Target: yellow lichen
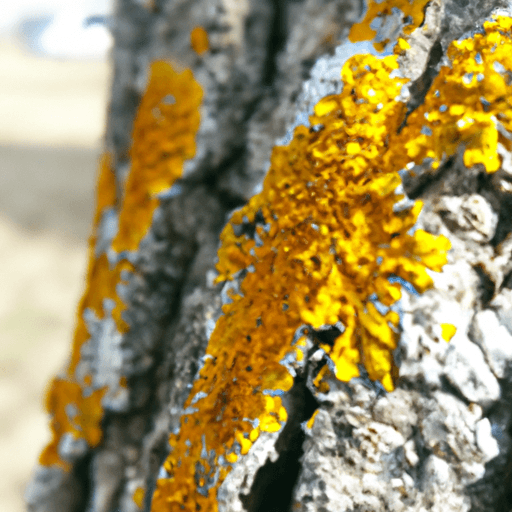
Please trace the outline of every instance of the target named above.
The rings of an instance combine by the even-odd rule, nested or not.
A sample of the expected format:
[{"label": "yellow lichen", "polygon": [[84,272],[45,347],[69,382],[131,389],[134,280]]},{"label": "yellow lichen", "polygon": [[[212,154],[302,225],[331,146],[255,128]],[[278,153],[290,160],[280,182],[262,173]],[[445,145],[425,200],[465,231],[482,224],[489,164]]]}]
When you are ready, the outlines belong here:
[{"label": "yellow lichen", "polygon": [[[401,12],[401,20],[403,24],[403,34],[410,34],[423,23],[425,10],[426,6],[430,0],[386,0],[379,2],[373,0],[369,0],[364,18],[361,22],[357,23],[352,26],[348,37],[351,42],[369,41],[374,39],[378,32],[371,25],[375,26],[376,20],[379,20],[383,24],[386,17],[391,16],[397,11]],[[388,39],[380,41],[375,41],[373,44],[378,51],[382,51],[389,41]],[[402,39],[402,45],[406,42]]]},{"label": "yellow lichen", "polygon": [[310,430],[313,426],[317,415],[320,409],[317,409],[313,414],[309,420],[307,421],[306,426]]},{"label": "yellow lichen", "polygon": [[133,500],[137,506],[141,509],[142,509],[144,503],[145,493],[145,489],[142,487],[137,487],[133,495]]},{"label": "yellow lichen", "polygon": [[453,42],[448,49],[449,65],[443,66],[434,81],[422,105],[410,115],[398,143],[405,149],[400,157],[401,166],[411,161],[419,165],[426,159],[430,159],[430,166],[435,169],[458,151],[458,147],[464,148],[464,164],[469,167],[481,163],[489,173],[500,169],[501,160],[497,150],[500,144],[508,151],[512,150],[512,106],[510,100],[512,96],[512,84],[510,78],[512,63],[511,18],[499,17],[484,24],[484,31],[471,38]]},{"label": "yellow lichen", "polygon": [[191,45],[194,51],[199,55],[201,55],[206,52],[209,48],[208,34],[204,28],[198,26],[194,28],[191,32],[190,36],[191,40]]},{"label": "yellow lichen", "polygon": [[[400,298],[400,285],[387,279],[395,275],[411,283],[420,293],[433,284],[425,268],[439,271],[446,260],[449,240],[418,230],[410,234],[422,206],[418,201],[413,208],[395,212],[394,207],[401,198],[394,193],[401,180],[390,156],[403,150],[392,142],[405,114],[405,105],[396,100],[404,81],[389,76],[397,68],[396,57],[354,56],[343,66],[343,93],[320,100],[310,121],[316,129],[298,126],[288,147],[275,147],[261,193],[235,214],[222,233],[218,267],[220,281],[232,279],[237,271],[246,270],[238,293],[232,293],[212,333],[204,362],[186,405],[179,433],[170,437],[171,452],[164,466],[170,477],[158,481],[152,504],[152,511],[204,510],[217,511],[216,490],[239,456],[245,454],[261,432],[278,432],[288,417],[279,395],[291,389],[293,378],[281,362],[285,356],[302,357],[303,343],[290,344],[297,330],[306,323],[314,328],[341,322],[345,329],[332,346],[323,346],[336,367],[336,377],[345,381],[359,374],[359,363],[364,364],[371,378],[380,380],[386,389],[391,390],[396,372],[391,355],[397,341],[398,314],[388,308]],[[241,225],[256,222],[256,237],[238,234]]]},{"label": "yellow lichen", "polygon": [[[397,67],[396,55],[380,59],[368,55],[349,58],[342,71],[343,93],[320,100],[310,121],[313,128],[298,127],[289,146],[274,148],[270,168],[261,192],[233,216],[221,235],[218,269],[220,281],[233,279],[240,271],[240,292],[232,292],[211,336],[202,368],[185,405],[180,431],[170,437],[171,452],[164,466],[170,477],[159,479],[152,503],[153,512],[217,510],[216,492],[235,462],[245,455],[263,432],[279,432],[288,418],[280,396],[293,386],[293,378],[282,362],[284,358],[303,359],[304,341],[291,344],[298,329],[307,324],[315,330],[325,325],[342,325],[342,331],[332,345],[320,345],[331,360],[335,377],[346,382],[359,374],[361,365],[388,390],[392,390],[398,373],[391,354],[397,343],[399,316],[391,307],[401,298],[400,280],[409,282],[420,294],[434,284],[426,269],[442,271],[450,241],[414,227],[422,206],[418,200],[411,208],[397,209],[399,174],[407,165],[428,162],[435,169],[463,147],[465,165],[482,164],[489,173],[500,168],[499,145],[510,151],[512,122],[510,114],[511,19],[502,17],[485,24],[483,33],[451,45],[447,53],[452,64],[443,67],[425,98],[425,102],[406,119],[406,106],[396,99],[405,80],[390,76]],[[169,127],[161,101],[172,93],[153,92],[135,128],[140,128],[132,152],[133,163],[121,211],[120,230],[114,242],[115,251],[135,250],[150,224],[159,191],[169,186],[181,172],[183,160],[194,155],[195,116],[192,106],[200,102],[200,91],[184,94],[189,78],[158,68],[154,73],[174,77],[183,87],[183,123],[173,136],[185,136],[180,143],[165,137],[156,118]],[[87,412],[85,416],[62,420],[72,435],[80,436],[87,425],[87,443],[98,443],[98,398],[85,405],[82,392],[66,382],[65,392],[48,395],[49,407],[61,412],[60,402],[69,394]],[[426,0],[408,1],[371,3],[364,21],[350,33],[352,41],[372,38],[371,19],[388,15],[395,6],[412,20],[403,32],[408,33],[421,24]],[[315,379],[320,391],[327,391],[324,379],[331,371],[326,365]],[[450,339],[457,329],[450,324],[441,324],[442,338]],[[251,236],[240,227],[255,224],[255,236]],[[405,38],[398,50],[408,51]],[[164,140],[168,145],[165,151],[158,149]],[[54,416],[58,432],[60,412]],[[168,170],[164,178],[155,169]],[[56,451],[47,456],[54,461]]]},{"label": "yellow lichen", "polygon": [[[109,208],[115,206],[117,197],[116,190],[116,184],[115,175],[112,169],[112,156],[107,151],[100,157],[99,166],[99,170],[96,188],[96,204],[93,222],[93,237],[101,219],[101,216],[104,211]],[[95,242],[95,237],[89,242]]]},{"label": "yellow lichen", "polygon": [[83,315],[84,311],[88,308],[92,309],[99,318],[103,318],[103,295],[106,291],[106,298],[116,299],[116,309],[120,310],[123,306],[116,297],[115,284],[110,276],[111,272],[106,257],[96,259],[95,254],[97,231],[102,215],[104,211],[115,206],[117,200],[115,175],[112,169],[112,157],[108,152],[100,157],[99,171],[96,188],[96,203],[92,233],[89,240],[88,257],[88,267],[86,277],[86,288],[77,310],[75,331],[73,339],[73,345],[70,365],[68,369],[68,375],[72,376],[80,359],[80,348],[87,340],[89,336]]},{"label": "yellow lichen", "polygon": [[202,88],[196,81],[191,71],[187,69],[180,73],[176,72],[170,64],[162,61],[152,63],[149,84],[140,105],[134,122],[132,147],[130,152],[131,168],[127,181],[120,214],[118,232],[112,244],[113,249],[118,252],[137,250],[140,242],[147,232],[151,224],[154,211],[159,203],[158,194],[167,189],[182,175],[184,161],[193,157],[196,150],[195,138],[200,122],[199,108],[202,98]]},{"label": "yellow lichen", "polygon": [[[115,284],[105,255],[98,259],[95,258],[96,233],[103,212],[116,204],[116,190],[115,177],[111,167],[111,156],[106,152],[100,159],[100,167],[96,191],[96,207],[93,225],[93,232],[89,241],[89,259],[85,291],[78,307],[70,361],[65,375],[54,379],[49,388],[46,399],[46,408],[52,417],[51,423],[52,439],[40,456],[40,464],[48,466],[53,464],[69,470],[69,464],[61,459],[58,453],[58,445],[63,434],[71,434],[75,439],[84,438],[90,446],[96,446],[101,439],[100,423],[102,416],[101,400],[106,390],[101,389],[91,390],[84,398],[83,387],[91,388],[92,380],[90,375],[85,376],[83,384],[76,382],[74,374],[81,357],[81,347],[90,338],[83,315],[85,309],[90,308],[99,318],[103,318],[103,297],[116,299],[116,309],[121,310],[123,306],[115,293]],[[70,419],[67,411],[71,405],[77,414]]]},{"label": "yellow lichen", "polygon": [[[182,173],[184,160],[195,155],[195,137],[200,121],[199,106],[203,92],[189,69],[177,74],[170,64],[161,61],[153,63],[148,87],[139,107],[134,124],[132,148],[130,152],[132,163],[121,202],[116,195],[117,188],[110,155],[106,154],[102,157],[97,185],[96,209],[93,232],[89,244],[89,261],[86,279],[86,288],[77,311],[77,317],[70,362],[64,376],[54,379],[47,396],[47,409],[51,416],[52,439],[41,455],[40,462],[44,465],[56,465],[69,470],[69,464],[61,459],[58,453],[59,442],[64,434],[70,434],[76,439],[84,439],[91,448],[97,446],[102,437],[100,423],[103,416],[101,401],[108,389],[95,387],[93,375],[86,375],[82,382],[77,382],[75,372],[81,360],[81,349],[91,336],[83,315],[86,309],[91,310],[98,319],[105,318],[104,301],[109,298],[115,303],[111,313],[119,333],[126,333],[130,328],[121,315],[126,307],[117,294],[117,289],[127,272],[136,272],[134,266],[126,259],[121,258],[114,266],[110,264],[106,253],[96,256],[96,233],[103,214],[106,209],[115,207],[119,212],[119,230],[111,246],[118,252],[136,250],[151,224],[154,211],[159,203],[157,194],[169,188]],[[120,376],[119,387],[126,387],[126,377]],[[68,417],[71,409],[77,412],[74,417]]]},{"label": "yellow lichen", "polygon": [[[106,391],[105,387],[94,391],[89,395],[85,397],[81,385],[70,380],[55,378],[46,397],[46,410],[52,415],[51,426],[53,438],[40,455],[40,464],[48,466],[54,465],[69,471],[70,467],[68,462],[62,460],[58,452],[58,443],[64,434],[72,435],[74,439],[84,439],[90,447],[97,446],[103,436],[100,423],[103,416],[103,409],[101,405],[101,400]],[[72,407],[72,412],[68,409]]]},{"label": "yellow lichen", "polygon": [[446,323],[442,323],[441,326],[441,335],[444,340],[448,342],[452,339],[455,334],[457,330],[457,328],[452,324]]}]

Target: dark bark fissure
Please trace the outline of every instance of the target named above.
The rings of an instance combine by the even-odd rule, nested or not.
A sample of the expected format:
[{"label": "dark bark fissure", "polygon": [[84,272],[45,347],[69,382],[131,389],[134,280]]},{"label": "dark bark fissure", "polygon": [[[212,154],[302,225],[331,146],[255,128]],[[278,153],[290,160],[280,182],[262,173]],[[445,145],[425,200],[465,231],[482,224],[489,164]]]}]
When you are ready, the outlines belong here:
[{"label": "dark bark fissure", "polygon": [[92,488],[92,481],[93,477],[92,472],[92,453],[91,452],[73,466],[73,475],[76,481],[80,483],[80,488],[75,491],[81,496],[76,498],[76,503],[75,512],[87,512],[88,508],[88,504],[87,500],[82,498],[90,496]]},{"label": "dark bark fissure", "polygon": [[441,181],[446,174],[455,166],[455,157],[451,157],[441,164],[439,168],[434,172],[430,172],[427,170],[422,169],[421,174],[413,176],[411,173],[405,173],[402,177],[403,186],[408,198],[414,200],[420,197],[424,197],[427,191],[433,187],[437,182]]},{"label": "dark bark fissure", "polygon": [[482,169],[478,176],[477,184],[478,186],[477,193],[483,196],[491,204],[498,214],[498,221],[493,238],[489,243],[494,247],[496,247],[505,240],[512,230],[512,199],[510,194],[501,190],[500,181],[503,180],[509,182],[509,177],[505,175],[501,170],[495,174],[491,174]]},{"label": "dark bark fissure", "polygon": [[287,37],[287,31],[286,14],[288,0],[271,0],[273,11],[272,24],[270,32],[267,50],[267,54],[263,69],[262,82],[264,85],[269,86],[273,84],[278,73],[277,57],[284,47]]},{"label": "dark bark fissure", "polygon": [[511,271],[504,277],[503,282],[500,289],[504,289],[504,288],[508,289],[512,289],[512,271]]},{"label": "dark bark fissure", "polygon": [[[442,386],[443,391],[456,397],[456,398],[467,406],[469,406],[471,402],[466,398],[456,386],[449,379],[446,375],[441,375],[440,379]],[[474,380],[474,375],[473,378]]]},{"label": "dark bark fissure", "polygon": [[496,286],[494,282],[485,270],[485,269],[481,263],[473,267],[473,269],[476,273],[480,279],[479,292],[482,308],[486,308],[494,297],[496,289]]},{"label": "dark bark fissure", "polygon": [[434,80],[438,73],[438,66],[443,56],[443,50],[441,42],[438,39],[433,45],[430,50],[427,63],[425,70],[420,77],[415,80],[409,87],[409,92],[411,96],[407,106],[407,111],[404,119],[398,130],[399,134],[407,124],[407,120],[411,113],[415,111],[420,105],[424,103],[425,98]]},{"label": "dark bark fissure", "polygon": [[318,403],[306,386],[306,379],[302,377],[296,377],[294,385],[290,392],[291,405],[288,420],[276,443],[276,450],[280,457],[274,462],[268,460],[257,472],[250,493],[246,495],[239,495],[241,501],[247,512],[291,512],[293,490],[297,481],[301,467],[300,459],[303,454],[303,445],[305,438],[305,433],[301,424],[309,419],[318,407]]},{"label": "dark bark fissure", "polygon": [[512,198],[508,195],[503,194],[500,202],[498,222],[494,236],[490,243],[495,247],[505,240],[508,235],[512,232]]},{"label": "dark bark fissure", "polygon": [[[493,510],[496,512],[510,512],[512,509],[512,458],[504,462],[504,457],[499,456],[486,464],[486,476],[474,484],[469,486],[467,490],[471,498],[472,505],[469,512],[479,512],[482,510]],[[492,494],[487,493],[490,487],[495,489]],[[498,479],[494,478],[496,474],[501,474],[502,478]],[[492,475],[490,478],[487,474]]]},{"label": "dark bark fissure", "polygon": [[[510,512],[512,509],[512,450],[509,449],[509,446],[505,446],[506,449],[500,451],[505,454],[489,462],[488,466],[497,465],[501,463],[504,458],[506,460],[504,467],[500,467],[501,471],[493,473],[503,473],[503,479],[499,481],[499,491],[495,493],[496,498],[496,512]],[[503,397],[504,402],[510,404],[512,401],[512,384],[510,380],[501,387],[504,388]],[[510,408],[506,409],[510,417],[503,419],[502,423],[507,424],[506,430],[509,438],[512,438],[512,421]],[[508,373],[508,375],[511,375],[510,367]],[[501,407],[502,412],[505,409]]]},{"label": "dark bark fissure", "polygon": [[329,326],[328,328],[320,330],[313,330],[312,334],[313,338],[317,344],[324,344],[333,347],[337,338],[343,333],[338,327],[334,326]]},{"label": "dark bark fissure", "polygon": [[[510,441],[512,437],[512,411],[505,404],[512,403],[512,368],[509,364],[506,371],[507,378],[500,379],[501,399],[492,406],[485,414],[493,426],[493,435],[496,439],[500,447],[500,455],[487,462],[485,466],[485,476],[467,487],[467,491],[471,498],[472,506],[469,512],[478,512],[482,510],[492,510],[496,512],[510,512],[512,508],[512,453],[510,449]],[[495,477],[500,474],[500,478]]]},{"label": "dark bark fissure", "polygon": [[221,183],[224,177],[235,167],[243,168],[247,155],[246,147],[242,146],[234,148],[228,156],[220,163],[218,167],[207,176],[202,183],[212,190],[212,194],[217,198],[222,206],[228,211],[241,207],[246,203],[246,200],[236,193],[231,189],[226,187],[222,187]]}]

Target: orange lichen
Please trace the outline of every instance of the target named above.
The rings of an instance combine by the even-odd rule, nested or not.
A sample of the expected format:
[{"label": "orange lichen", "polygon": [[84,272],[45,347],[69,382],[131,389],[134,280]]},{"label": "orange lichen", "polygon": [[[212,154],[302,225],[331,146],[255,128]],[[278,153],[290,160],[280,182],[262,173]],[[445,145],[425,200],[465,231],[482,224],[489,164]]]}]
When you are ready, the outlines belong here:
[{"label": "orange lichen", "polygon": [[[120,274],[126,270],[133,271],[133,266],[127,261],[121,261],[114,269],[110,268],[106,255],[102,254],[98,259],[92,259],[87,278],[87,287],[78,308],[70,362],[64,377],[54,379],[47,394],[46,409],[52,416],[51,422],[52,440],[42,453],[39,462],[44,465],[50,465],[57,464],[67,469],[68,465],[59,458],[58,451],[58,444],[63,434],[67,433],[72,434],[75,439],[82,438],[86,440],[89,446],[94,447],[101,441],[100,423],[103,412],[101,401],[107,389],[102,388],[91,391],[92,379],[90,375],[85,376],[84,381],[80,383],[76,382],[75,371],[80,361],[82,346],[89,340],[90,336],[84,317],[84,311],[88,308],[94,312],[99,319],[104,317],[103,301],[109,298],[115,301],[115,306],[111,313],[120,333],[128,331],[128,326],[121,316],[122,312],[125,308],[125,304],[117,297],[116,288],[121,281]],[[69,418],[67,409],[71,404],[77,411],[76,418]]]},{"label": "orange lichen", "polygon": [[[238,271],[246,270],[238,293],[232,293],[210,338],[204,362],[186,405],[179,434],[170,437],[171,452],[164,466],[170,477],[158,481],[152,504],[152,511],[217,510],[216,491],[237,458],[248,451],[261,432],[278,432],[288,417],[280,396],[291,388],[294,379],[282,362],[284,357],[300,360],[304,343],[291,344],[297,330],[306,323],[314,328],[341,322],[345,329],[332,346],[322,346],[335,365],[337,378],[345,381],[359,374],[358,363],[363,363],[372,379],[378,379],[391,391],[396,372],[391,355],[396,345],[399,316],[388,307],[400,298],[400,285],[387,279],[395,275],[411,283],[420,293],[433,284],[425,268],[440,271],[450,245],[447,239],[418,230],[411,234],[422,204],[418,202],[413,208],[394,212],[395,203],[403,197],[394,193],[400,182],[397,166],[385,165],[387,155],[402,151],[392,141],[405,115],[405,105],[395,99],[405,81],[389,77],[397,66],[396,57],[353,56],[343,67],[343,93],[320,100],[310,121],[316,130],[299,125],[289,146],[274,148],[270,168],[260,193],[234,215],[221,235],[218,269],[220,280],[231,280]],[[254,238],[238,231],[245,224],[257,224]],[[382,313],[373,302],[377,300],[387,310]]]},{"label": "orange lichen", "polygon": [[441,335],[444,340],[448,342],[451,340],[456,333],[457,329],[453,324],[446,323],[442,323],[441,326]]},{"label": "orange lichen", "polygon": [[[140,105],[134,125],[131,153],[132,165],[126,184],[119,219],[119,231],[112,245],[116,251],[136,250],[151,222],[154,210],[158,204],[157,194],[170,187],[181,174],[184,160],[193,156],[195,152],[195,136],[199,123],[199,104],[203,93],[188,69],[179,75],[170,65],[163,62],[156,62],[152,65],[150,82]],[[70,362],[65,376],[54,380],[48,393],[47,408],[52,415],[52,440],[41,456],[40,461],[42,465],[58,465],[69,470],[69,465],[58,455],[58,445],[63,435],[67,433],[76,439],[83,438],[91,448],[101,441],[100,421],[103,415],[101,403],[106,388],[94,389],[92,376],[86,375],[81,383],[76,381],[75,373],[81,358],[81,348],[89,340],[90,336],[84,317],[84,311],[91,310],[99,320],[104,317],[104,300],[112,299],[115,305],[111,313],[119,333],[125,333],[130,327],[121,316],[125,305],[118,296],[117,289],[126,271],[134,272],[135,268],[128,260],[122,259],[114,265],[110,265],[106,252],[96,257],[96,231],[105,210],[118,205],[115,176],[111,168],[111,157],[106,153],[101,160],[97,189],[96,212],[94,218],[94,227],[89,246],[89,263],[86,281],[86,289],[77,312],[77,320]],[[69,406],[77,411],[74,417],[69,417]],[[126,378],[121,376],[119,386],[126,387]]]},{"label": "orange lichen", "polygon": [[[100,423],[103,416],[102,399],[108,389],[95,387],[94,376],[85,375],[79,383],[75,374],[81,359],[81,349],[91,337],[84,317],[85,310],[92,311],[99,320],[105,317],[104,301],[109,299],[115,302],[111,314],[119,333],[126,333],[129,327],[122,314],[126,307],[116,291],[128,272],[136,272],[134,266],[126,259],[121,258],[112,266],[105,252],[96,256],[97,229],[107,208],[120,208],[118,233],[111,246],[117,252],[136,250],[151,224],[153,213],[159,202],[157,194],[170,187],[182,173],[184,160],[195,155],[195,137],[200,121],[199,106],[202,95],[201,87],[194,79],[190,69],[178,74],[171,65],[162,62],[154,62],[151,68],[151,75],[148,87],[139,107],[134,124],[131,153],[132,165],[125,185],[122,202],[118,201],[116,182],[110,155],[106,154],[101,158],[97,189],[96,207],[93,232],[89,244],[89,261],[86,282],[86,289],[78,308],[76,325],[70,362],[64,376],[54,379],[47,396],[47,408],[52,416],[51,425],[52,439],[41,455],[40,463],[44,465],[57,465],[67,470],[70,466],[57,452],[63,435],[70,434],[75,440],[83,439],[89,447],[96,447],[102,438]],[[120,375],[119,386],[126,387],[127,378]]]},{"label": "orange lichen", "polygon": [[191,40],[191,45],[194,51],[199,55],[201,55],[206,52],[209,48],[208,34],[204,28],[198,26],[194,28],[191,32],[190,36]]},{"label": "orange lichen", "polygon": [[[67,379],[55,378],[52,383],[46,398],[46,409],[52,415],[51,426],[53,438],[41,454],[40,463],[47,466],[54,465],[69,471],[70,467],[68,462],[62,460],[58,452],[58,444],[64,434],[72,435],[74,439],[84,439],[90,447],[97,446],[102,437],[101,422],[103,415],[103,409],[101,405],[101,400],[106,391],[106,387],[91,392],[88,396],[84,396],[82,385]],[[72,411],[68,410],[71,405]]]},{"label": "orange lichen", "polygon": [[[383,24],[386,17],[391,16],[398,10],[401,12],[403,26],[402,30],[403,34],[409,34],[423,23],[425,9],[430,0],[386,0],[379,2],[373,0],[369,0],[366,13],[364,18],[361,22],[354,24],[351,28],[348,38],[352,43],[373,40],[378,32],[373,28],[378,20]],[[378,51],[382,51],[389,41],[388,39],[376,42],[372,43]]]},{"label": "orange lichen", "polygon": [[408,41],[405,38],[402,37],[398,38],[397,42],[393,50],[394,53],[398,55],[402,55],[408,50],[412,47],[411,46]]},{"label": "orange lichen", "polygon": [[132,148],[130,152],[131,168],[126,184],[119,220],[118,232],[112,244],[113,249],[118,252],[137,250],[140,242],[147,232],[151,224],[154,211],[159,203],[158,194],[167,189],[182,175],[184,161],[193,157],[196,150],[195,138],[200,122],[199,108],[202,98],[202,88],[196,81],[191,71],[187,69],[180,73],[176,72],[170,64],[162,61],[152,63],[149,84],[140,104],[134,123]]},{"label": "orange lichen", "polygon": [[[115,206],[117,197],[116,190],[116,182],[115,175],[112,168],[112,155],[106,151],[100,158],[98,175],[96,189],[96,204],[93,222],[93,237],[95,236],[95,232],[100,222],[102,213],[107,209]],[[95,243],[95,238],[92,239]]]},{"label": "orange lichen", "polygon": [[310,429],[313,427],[316,417],[320,409],[317,409],[310,418],[307,422],[306,425],[307,428]]},{"label": "orange lichen", "polygon": [[512,19],[508,17],[499,17],[484,24],[484,32],[464,40],[452,42],[448,50],[450,65],[442,67],[434,81],[422,105],[410,115],[398,142],[404,150],[400,158],[400,165],[404,165],[411,161],[421,165],[425,159],[430,159],[432,168],[436,168],[457,152],[459,147],[464,148],[464,164],[469,167],[481,163],[489,173],[500,169],[501,160],[498,150],[500,145],[507,151],[512,150],[512,84],[509,76],[512,65]]},{"label": "orange lichen", "polygon": [[145,493],[145,489],[142,487],[138,487],[135,491],[133,495],[133,500],[137,506],[141,509],[142,509],[144,503]]},{"label": "orange lichen", "polygon": [[[79,304],[76,315],[76,324],[73,341],[70,365],[67,374],[72,376],[80,359],[80,348],[88,340],[89,336],[83,315],[86,308],[92,308],[98,317],[103,318],[102,295],[96,292],[96,286],[101,286],[102,290],[109,288],[108,298],[115,298],[115,287],[113,290],[111,279],[104,279],[110,272],[105,255],[101,262],[95,259],[95,251],[97,232],[103,212],[115,206],[117,200],[115,175],[112,169],[112,156],[108,153],[104,153],[100,158],[99,170],[96,188],[96,204],[93,222],[93,230],[89,239],[88,258],[88,267],[86,277],[86,289]],[[122,307],[119,303],[117,307]]]},{"label": "orange lichen", "polygon": [[[354,56],[342,68],[343,92],[320,100],[311,119],[312,128],[298,127],[289,146],[275,148],[262,192],[235,214],[222,233],[218,267],[219,281],[239,278],[239,291],[232,293],[211,336],[204,364],[187,402],[179,433],[170,437],[171,453],[164,465],[170,477],[158,481],[152,508],[155,512],[182,510],[217,510],[216,491],[238,458],[246,453],[262,431],[279,431],[287,416],[279,396],[291,388],[293,378],[282,363],[284,358],[299,360],[298,347],[290,342],[304,323],[316,329],[326,325],[341,325],[342,331],[332,345],[319,343],[333,363],[323,367],[314,382],[325,393],[325,376],[346,380],[358,375],[362,364],[370,377],[392,391],[397,371],[391,355],[397,340],[398,313],[391,307],[402,296],[398,279],[409,282],[420,294],[434,284],[426,270],[441,271],[451,242],[414,227],[422,205],[418,200],[411,208],[396,208],[400,170],[425,163],[435,169],[462,149],[466,166],[481,164],[490,173],[501,167],[500,150],[512,150],[511,70],[512,66],[512,19],[500,17],[484,24],[484,33],[453,44],[447,49],[451,64],[442,68],[421,106],[406,119],[405,106],[396,99],[405,81],[390,75],[397,67],[397,57]],[[456,326],[441,323],[441,337],[448,341],[456,334]],[[406,39],[399,42],[397,54],[409,50]],[[421,19],[411,15],[416,25]]]},{"label": "orange lichen", "polygon": [[[83,384],[76,382],[74,374],[81,357],[81,349],[90,337],[83,315],[86,308],[92,309],[99,318],[103,317],[103,297],[116,299],[116,309],[121,310],[123,305],[115,294],[115,284],[105,255],[96,260],[94,253],[98,226],[103,212],[107,209],[114,206],[116,201],[116,189],[115,178],[111,165],[111,156],[106,152],[100,159],[100,163],[96,191],[96,205],[93,224],[93,231],[89,241],[89,259],[86,280],[86,288],[77,310],[76,323],[70,361],[65,375],[54,379],[49,388],[46,399],[46,408],[52,417],[51,423],[52,439],[40,455],[40,464],[45,465],[56,465],[69,470],[69,464],[58,455],[58,445],[63,435],[68,433],[76,439],[83,438],[91,446],[96,446],[101,439],[100,423],[103,412],[100,401],[107,390],[103,388],[91,390],[92,379],[90,375],[85,376]],[[76,413],[75,417],[69,417],[68,409],[71,405]],[[84,397],[83,388],[90,388]]]},{"label": "orange lichen", "polygon": [[[419,229],[409,234],[421,209],[419,200],[410,210],[395,212],[394,205],[402,198],[394,193],[400,181],[394,155],[402,150],[393,140],[405,112],[405,105],[395,100],[405,80],[389,78],[391,71],[397,68],[395,56],[379,59],[369,56],[355,56],[347,62],[342,73],[344,89],[340,95],[325,97],[315,108],[315,114],[309,121],[320,130],[298,127],[290,146],[274,148],[272,163],[261,193],[235,214],[221,236],[222,250],[219,254],[219,279],[231,279],[234,273],[250,265],[254,267],[243,280],[240,293],[226,309],[225,313],[248,315],[243,302],[254,305],[271,296],[286,305],[286,313],[279,313],[295,331],[302,323],[316,328],[341,321],[346,328],[333,347],[323,347],[336,364],[336,376],[344,381],[359,374],[357,364],[363,361],[371,379],[381,380],[386,389],[392,389],[390,352],[395,346],[395,330],[399,316],[391,310],[383,316],[370,298],[374,296],[384,306],[389,307],[400,298],[400,284],[388,281],[393,274],[411,283],[421,293],[433,284],[425,268],[440,271],[445,262],[449,243],[444,237],[436,237]],[[233,225],[253,222],[258,212],[270,227],[257,226],[259,241],[235,234]],[[249,320],[243,322],[242,333],[254,329]],[[255,330],[263,336],[269,336],[266,327]],[[265,326],[262,308],[257,315]]]},{"label": "orange lichen", "polygon": [[99,258],[93,260],[86,281],[87,285],[86,290],[82,298],[77,314],[77,325],[74,333],[72,356],[70,365],[68,369],[68,374],[73,375],[76,368],[80,360],[80,347],[89,339],[89,335],[83,314],[86,309],[88,308],[95,312],[96,316],[100,319],[104,317],[103,301],[106,299],[111,299],[115,302],[115,306],[112,312],[112,316],[116,322],[118,330],[122,333],[127,332],[129,326],[122,318],[122,312],[126,307],[117,294],[116,288],[118,284],[122,282],[121,274],[125,271],[134,271],[133,265],[126,260],[122,260],[112,269],[110,265],[106,254],[102,254]]}]

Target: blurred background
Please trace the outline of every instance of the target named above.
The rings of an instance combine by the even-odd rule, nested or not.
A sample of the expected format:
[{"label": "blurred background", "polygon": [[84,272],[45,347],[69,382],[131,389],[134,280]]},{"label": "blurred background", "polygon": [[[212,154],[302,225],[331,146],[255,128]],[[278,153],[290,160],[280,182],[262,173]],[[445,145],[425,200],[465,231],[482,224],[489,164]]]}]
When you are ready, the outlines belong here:
[{"label": "blurred background", "polygon": [[0,20],[0,509],[11,512],[24,511],[23,491],[41,449],[49,438],[46,415],[42,407],[45,388],[49,380],[64,364],[69,352],[74,320],[74,312],[83,287],[83,276],[86,265],[86,244],[91,221],[97,160],[101,150],[110,81],[108,59],[112,39],[106,27],[112,8],[112,0],[12,0],[3,2]]}]

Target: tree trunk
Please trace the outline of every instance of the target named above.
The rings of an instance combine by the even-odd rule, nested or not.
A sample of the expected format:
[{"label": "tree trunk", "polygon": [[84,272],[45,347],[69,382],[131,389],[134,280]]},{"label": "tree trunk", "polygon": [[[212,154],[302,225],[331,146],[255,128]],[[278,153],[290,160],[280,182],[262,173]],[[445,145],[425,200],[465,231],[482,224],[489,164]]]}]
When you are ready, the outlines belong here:
[{"label": "tree trunk", "polygon": [[46,400],[54,439],[44,450],[26,494],[28,509],[35,512],[293,511],[511,511],[510,485],[511,450],[512,276],[512,106],[512,35],[509,11],[494,19],[492,12],[509,4],[492,0],[385,0],[380,4],[345,0],[119,0],[112,20],[114,72],[103,156],[100,167],[88,275],[67,370],[55,378]]}]

